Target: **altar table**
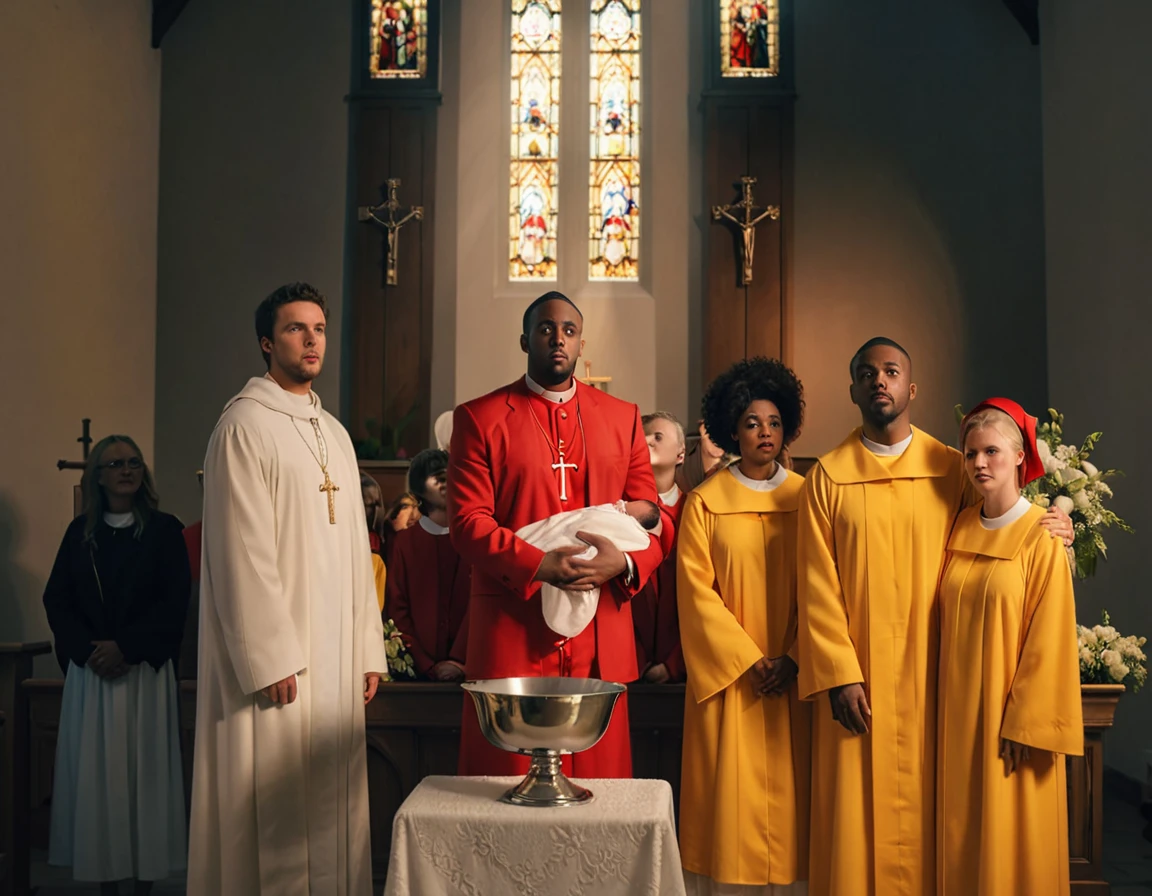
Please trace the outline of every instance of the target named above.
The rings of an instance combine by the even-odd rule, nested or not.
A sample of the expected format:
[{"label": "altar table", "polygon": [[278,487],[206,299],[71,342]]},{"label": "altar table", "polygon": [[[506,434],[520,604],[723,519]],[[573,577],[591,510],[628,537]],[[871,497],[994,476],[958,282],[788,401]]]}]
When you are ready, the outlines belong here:
[{"label": "altar table", "polygon": [[520,779],[512,777],[465,777],[433,776],[425,777],[402,804],[394,819],[385,896],[515,895],[524,896],[580,896],[684,896],[685,892],[676,835],[672,791],[667,781],[652,779],[580,779],[596,796],[590,804],[559,808],[523,807],[498,802],[500,796]]}]

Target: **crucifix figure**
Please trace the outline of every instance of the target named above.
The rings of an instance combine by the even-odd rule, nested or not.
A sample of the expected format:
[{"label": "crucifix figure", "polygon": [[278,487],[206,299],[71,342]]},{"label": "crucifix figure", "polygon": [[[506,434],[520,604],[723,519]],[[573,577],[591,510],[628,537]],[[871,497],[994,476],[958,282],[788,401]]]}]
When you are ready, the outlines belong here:
[{"label": "crucifix figure", "polygon": [[[383,203],[373,206],[362,206],[358,208],[358,220],[362,222],[373,222],[385,229],[387,241],[386,274],[386,285],[397,286],[398,237],[400,229],[412,219],[422,221],[424,210],[422,206],[411,206],[407,214],[398,220],[394,217],[401,208],[397,198],[397,191],[402,181],[396,178],[390,178],[386,180],[387,198]],[[387,212],[386,219],[379,214],[382,210]]]},{"label": "crucifix figure", "polygon": [[559,462],[551,465],[552,470],[559,469],[561,484],[560,497],[561,501],[567,501],[568,499],[566,492],[566,469],[578,470],[578,465],[574,463],[565,463],[565,448],[563,440],[559,440],[558,446]]},{"label": "crucifix figure", "polygon": [[334,493],[340,490],[331,480],[326,469],[324,471],[324,483],[319,487],[319,491],[327,493],[327,498],[329,518],[330,524],[335,525],[335,502]]},{"label": "crucifix figure", "polygon": [[[755,226],[765,219],[778,220],[780,215],[780,207],[775,205],[766,206],[760,214],[753,217],[755,205],[752,195],[752,187],[758,180],[754,177],[744,175],[741,179],[742,189],[742,199],[737,203],[712,207],[713,220],[727,219],[741,229],[743,243],[742,250],[742,262],[743,268],[741,285],[747,286],[752,283]],[[742,219],[732,214],[733,209],[742,210]]]}]

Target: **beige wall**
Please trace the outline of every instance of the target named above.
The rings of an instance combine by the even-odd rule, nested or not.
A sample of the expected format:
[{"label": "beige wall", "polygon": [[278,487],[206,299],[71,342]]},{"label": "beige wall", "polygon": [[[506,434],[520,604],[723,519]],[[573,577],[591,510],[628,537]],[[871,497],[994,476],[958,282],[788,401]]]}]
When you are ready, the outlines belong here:
[{"label": "beige wall", "polygon": [[911,352],[920,393],[915,406],[915,422],[950,443],[956,430],[951,406],[1005,393],[1034,408],[1045,402],[1043,212],[1040,155],[1039,56],[1009,12],[998,2],[895,0],[881,5],[808,0],[796,5],[797,70],[793,362],[807,389],[808,421],[797,454],[818,454],[836,445],[860,418],[847,397],[847,362],[856,348],[873,335],[888,335]]},{"label": "beige wall", "polygon": [[344,99],[349,89],[352,3],[199,0],[189,4],[165,39],[161,129],[156,434],[162,492],[188,521],[200,518],[196,470],[200,467],[209,435],[224,403],[252,376],[265,372],[252,326],[255,307],[274,288],[291,280],[307,280],[327,294],[332,307],[327,361],[316,388],[327,408],[339,414],[342,325],[348,114]]},{"label": "beige wall", "polygon": [[[1136,527],[1136,535],[1114,534],[1107,539],[1112,550],[1095,578],[1077,587],[1078,619],[1092,625],[1106,607],[1120,632],[1152,637],[1152,603],[1149,593],[1146,551],[1152,529],[1152,477],[1147,460],[1152,428],[1147,411],[1148,340],[1152,322],[1149,287],[1152,282],[1152,232],[1147,204],[1152,193],[1152,122],[1146,114],[1152,81],[1147,65],[1146,35],[1152,30],[1152,6],[1142,0],[1120,0],[1107,4],[1107,13],[1073,0],[1042,3],[1044,158],[1047,220],[1049,381],[1051,402],[1066,414],[1067,436],[1078,441],[1095,429],[1105,433],[1093,461],[1100,466],[1124,469],[1128,477],[1115,483],[1114,509]],[[1143,781],[1147,750],[1152,749],[1152,699],[1147,692],[1123,698],[1106,744],[1106,762]]]},{"label": "beige wall", "polygon": [[57,458],[78,458],[80,418],[91,417],[93,437],[122,432],[134,436],[149,459],[153,459],[157,168],[161,56],[150,48],[150,4],[143,0],[58,0],[52,3],[0,3],[0,242],[0,269],[3,273],[4,365],[8,406],[4,438],[0,440],[0,642],[50,637],[41,603],[43,587],[64,530],[72,515],[72,488],[79,473],[56,471]]}]

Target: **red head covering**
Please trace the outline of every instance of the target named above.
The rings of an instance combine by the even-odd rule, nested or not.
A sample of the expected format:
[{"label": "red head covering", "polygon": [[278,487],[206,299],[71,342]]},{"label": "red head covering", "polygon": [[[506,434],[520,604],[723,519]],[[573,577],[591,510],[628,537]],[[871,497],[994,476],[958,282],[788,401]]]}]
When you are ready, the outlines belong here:
[{"label": "red head covering", "polygon": [[1017,425],[1022,435],[1024,458],[1022,469],[1022,486],[1046,474],[1037,449],[1036,437],[1037,419],[1029,414],[1016,402],[1006,398],[994,397],[980,402],[966,414],[961,428],[962,432],[969,419],[979,411],[987,409],[997,409],[1008,415]]}]

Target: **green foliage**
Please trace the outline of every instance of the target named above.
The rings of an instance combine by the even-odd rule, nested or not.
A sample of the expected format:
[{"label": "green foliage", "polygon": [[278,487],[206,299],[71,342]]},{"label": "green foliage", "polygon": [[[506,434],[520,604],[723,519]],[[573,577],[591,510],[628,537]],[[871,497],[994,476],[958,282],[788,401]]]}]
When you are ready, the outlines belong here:
[{"label": "green foliage", "polygon": [[357,458],[363,460],[391,460],[400,459],[404,456],[401,446],[404,432],[415,417],[418,409],[415,403],[407,412],[392,425],[384,424],[375,419],[366,419],[364,427],[369,436],[354,441],[354,447]]}]

